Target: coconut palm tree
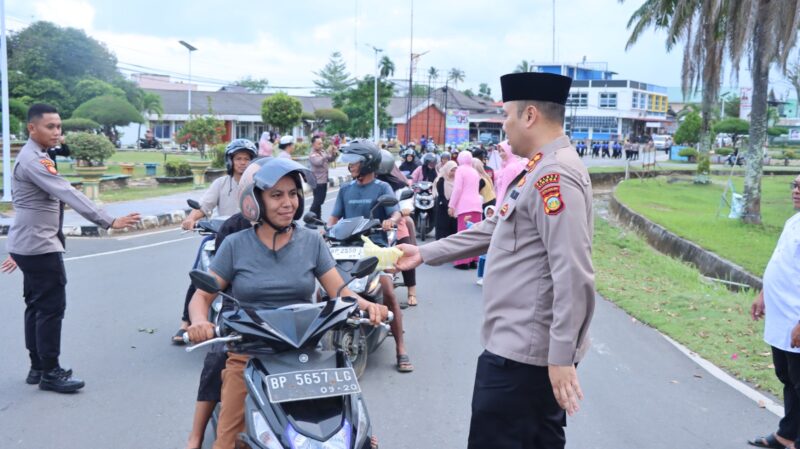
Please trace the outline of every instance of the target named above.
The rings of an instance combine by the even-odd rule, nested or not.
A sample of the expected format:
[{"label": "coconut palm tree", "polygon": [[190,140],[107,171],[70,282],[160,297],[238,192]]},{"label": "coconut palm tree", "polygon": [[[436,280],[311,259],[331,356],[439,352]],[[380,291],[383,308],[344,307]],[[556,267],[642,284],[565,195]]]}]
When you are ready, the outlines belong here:
[{"label": "coconut palm tree", "polygon": [[733,42],[744,48],[751,36],[749,45],[753,83],[752,104],[750,119],[749,147],[745,154],[744,207],[742,219],[746,223],[761,224],[760,208],[763,155],[763,146],[766,142],[769,115],[768,108],[769,75],[770,67],[773,63],[780,65],[783,71],[787,72],[787,62],[791,50],[796,42],[797,30],[800,25],[800,0],[773,1],[765,0],[744,1],[738,18],[742,23],[741,42]]},{"label": "coconut palm tree", "polygon": [[[139,112],[146,118],[155,113],[160,119],[164,112],[163,108],[162,99],[160,95],[150,92],[144,92],[141,98],[141,109]],[[138,127],[137,138],[141,136],[141,122]]]},{"label": "coconut palm tree", "polygon": [[452,81],[454,85],[456,85],[457,87],[458,82],[464,82],[465,72],[457,68],[452,68],[449,72],[448,76],[448,80]]},{"label": "coconut palm tree", "polygon": [[533,65],[528,62],[527,60],[523,60],[520,64],[518,64],[513,73],[532,72],[534,69]]},{"label": "coconut palm tree", "polygon": [[388,56],[384,55],[379,62],[379,70],[380,78],[387,78],[394,75],[395,70],[395,66],[392,60]]}]

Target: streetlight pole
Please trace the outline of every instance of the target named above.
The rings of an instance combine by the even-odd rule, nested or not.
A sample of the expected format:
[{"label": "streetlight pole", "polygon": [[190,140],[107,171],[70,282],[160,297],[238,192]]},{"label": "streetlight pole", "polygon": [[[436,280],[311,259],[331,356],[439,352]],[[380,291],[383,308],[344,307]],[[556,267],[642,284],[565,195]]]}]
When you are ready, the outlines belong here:
[{"label": "streetlight pole", "polygon": [[378,53],[384,51],[372,45],[372,47],[375,53],[375,65],[374,88],[374,110],[373,133],[373,138],[375,143],[377,144],[379,140],[379,131],[380,133],[378,122],[378,74],[379,69],[378,60]]},{"label": "streetlight pole", "polygon": [[186,42],[182,40],[178,42],[187,49],[189,53],[188,91],[187,112],[190,117],[191,113],[191,94],[192,88],[191,83],[192,79],[191,74],[191,58],[192,52],[196,51],[197,48]]},{"label": "streetlight pole", "polygon": [[8,54],[6,36],[5,1],[0,0],[0,34],[0,65],[0,76],[2,76],[2,120],[3,170],[3,193],[2,202],[8,202],[12,201],[11,190],[10,140],[9,92],[7,58]]}]

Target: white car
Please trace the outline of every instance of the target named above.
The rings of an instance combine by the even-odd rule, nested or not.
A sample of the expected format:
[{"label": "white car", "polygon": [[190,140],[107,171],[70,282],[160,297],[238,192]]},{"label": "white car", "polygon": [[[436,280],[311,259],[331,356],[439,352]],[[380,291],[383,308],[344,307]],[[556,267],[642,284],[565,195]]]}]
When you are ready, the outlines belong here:
[{"label": "white car", "polygon": [[667,135],[653,135],[652,138],[655,150],[660,150],[669,151],[672,145],[672,140],[671,136]]}]

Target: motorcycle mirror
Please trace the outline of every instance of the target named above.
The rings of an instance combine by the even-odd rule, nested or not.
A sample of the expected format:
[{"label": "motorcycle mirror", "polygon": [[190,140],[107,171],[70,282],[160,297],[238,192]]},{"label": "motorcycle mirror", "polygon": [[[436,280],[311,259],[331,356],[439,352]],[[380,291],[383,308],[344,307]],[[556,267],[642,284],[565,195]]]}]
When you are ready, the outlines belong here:
[{"label": "motorcycle mirror", "polygon": [[378,198],[378,205],[385,206],[383,207],[393,206],[398,204],[398,200],[397,199],[394,195],[386,194],[387,195],[383,195]]},{"label": "motorcycle mirror", "polygon": [[319,220],[317,216],[314,212],[308,211],[310,212],[306,212],[303,216],[303,219],[304,223],[309,224],[316,224]]},{"label": "motorcycle mirror", "polygon": [[189,199],[188,198],[187,203],[191,208],[196,210],[200,210],[201,208],[200,203],[193,199]]},{"label": "motorcycle mirror", "polygon": [[221,289],[215,277],[204,271],[197,269],[193,269],[189,275],[193,286],[198,289],[211,293],[217,293],[221,291]]},{"label": "motorcycle mirror", "polygon": [[401,201],[409,199],[413,197],[413,191],[409,190],[405,190],[401,193],[400,198]]},{"label": "motorcycle mirror", "polygon": [[358,278],[366,276],[375,271],[380,260],[376,257],[372,256],[373,257],[368,257],[358,260],[353,266],[350,271],[351,278]]}]

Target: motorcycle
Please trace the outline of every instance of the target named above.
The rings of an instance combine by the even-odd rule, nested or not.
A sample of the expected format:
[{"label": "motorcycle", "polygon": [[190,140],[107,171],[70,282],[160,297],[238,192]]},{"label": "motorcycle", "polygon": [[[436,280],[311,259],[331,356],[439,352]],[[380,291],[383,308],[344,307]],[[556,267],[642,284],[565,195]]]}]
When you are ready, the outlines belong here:
[{"label": "motorcycle", "polygon": [[[369,218],[357,217],[339,220],[334,226],[325,229],[324,237],[335,260],[337,270],[345,281],[349,283],[352,291],[368,301],[383,305],[383,294],[380,282],[381,271],[376,271],[354,278],[353,267],[364,255],[362,236],[367,236],[375,232],[381,231],[381,224],[379,220],[371,218],[375,209],[380,206],[389,206],[397,204],[397,199],[389,194],[380,197]],[[335,331],[322,342],[328,348],[335,347],[341,349],[352,365],[358,378],[365,372],[369,353],[374,352],[388,335],[388,329],[365,326],[345,328]],[[308,212],[302,217],[307,227],[314,229],[320,225],[324,225],[313,212]],[[320,300],[326,300],[329,296],[320,288]]]},{"label": "motorcycle", "polygon": [[[217,337],[187,348],[187,352],[217,343],[226,343],[228,351],[251,356],[243,373],[248,392],[244,403],[245,431],[238,435],[236,447],[251,449],[317,448],[368,449],[375,447],[371,443],[372,430],[365,402],[354,370],[349,359],[342,351],[323,349],[319,344],[325,334],[342,329],[360,327],[370,323],[357,308],[357,302],[352,298],[343,298],[339,295],[347,283],[340,288],[335,300],[314,304],[303,303],[270,310],[243,309],[235,298],[221,292],[215,278],[207,272],[192,269],[190,276],[196,288],[219,294],[233,303],[231,308],[223,311],[215,331]],[[350,283],[373,272],[379,260],[373,257],[357,261],[352,267]],[[217,407],[211,421],[211,432],[216,439]]]},{"label": "motorcycle", "polygon": [[729,154],[725,161],[725,164],[732,167],[734,166],[734,164],[738,166],[743,166],[744,162],[744,155],[740,154],[738,155],[734,155],[736,154],[732,153],[730,154]]},{"label": "motorcycle", "polygon": [[139,138],[137,143],[140,149],[163,149],[161,142],[156,139],[149,141],[144,138]]},{"label": "motorcycle", "polygon": [[418,231],[419,238],[424,242],[432,228],[433,208],[435,204],[433,192],[433,183],[428,181],[421,181],[412,186],[414,193],[414,211],[415,225]]},{"label": "motorcycle", "polygon": [[[193,230],[203,237],[199,246],[195,261],[192,268],[201,270],[207,272],[213,259],[216,249],[215,245],[218,232],[222,225],[229,217],[222,217],[222,216],[197,221]],[[222,306],[222,301],[219,297],[213,302],[209,312],[209,321],[213,323],[216,321]],[[201,210],[201,206],[196,200],[188,199],[187,203],[191,209]]]}]

